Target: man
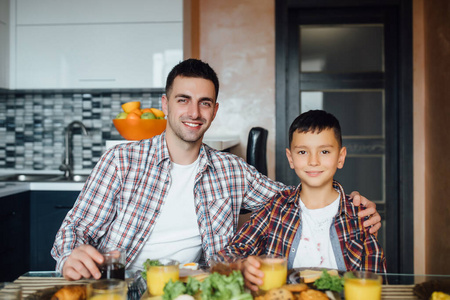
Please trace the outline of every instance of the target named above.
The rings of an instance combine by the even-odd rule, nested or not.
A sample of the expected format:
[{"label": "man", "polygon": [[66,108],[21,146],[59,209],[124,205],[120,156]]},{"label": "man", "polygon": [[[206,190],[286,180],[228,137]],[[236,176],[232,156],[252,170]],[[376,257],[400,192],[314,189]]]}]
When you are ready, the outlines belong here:
[{"label": "man", "polygon": [[[57,235],[51,254],[57,260],[57,269],[68,279],[99,278],[100,274],[96,264],[102,262],[103,258],[97,249],[107,247],[123,247],[127,253],[127,269],[138,270],[147,258],[155,259],[165,256],[184,262],[205,260],[206,264],[224,246],[237,230],[240,207],[254,211],[260,208],[279,191],[286,188],[283,184],[269,179],[237,156],[215,150],[202,143],[203,136],[215,117],[219,106],[217,102],[219,83],[214,70],[207,64],[195,59],[189,59],[175,66],[168,76],[166,86],[166,95],[162,97],[162,108],[167,117],[167,127],[164,133],[154,138],[118,146],[105,152],[92,172],[73,208],[66,217]],[[380,218],[373,203],[362,197],[362,203],[368,207],[360,216],[376,215],[365,223],[374,233],[380,228]],[[354,202],[359,204],[357,192]]]}]

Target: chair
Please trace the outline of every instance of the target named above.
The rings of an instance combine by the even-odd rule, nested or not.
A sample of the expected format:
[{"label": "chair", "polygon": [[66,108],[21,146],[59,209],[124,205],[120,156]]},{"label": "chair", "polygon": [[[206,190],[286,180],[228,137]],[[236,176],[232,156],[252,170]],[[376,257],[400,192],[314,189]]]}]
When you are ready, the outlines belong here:
[{"label": "chair", "polygon": [[[253,166],[261,173],[267,176],[267,161],[266,154],[267,142],[268,130],[260,127],[252,127],[249,133],[247,147],[247,163]],[[240,220],[240,224],[248,220],[250,211],[245,209],[241,209],[240,212],[242,220]]]},{"label": "chair", "polygon": [[267,159],[266,155],[267,143],[268,130],[260,127],[252,127],[249,133],[247,147],[247,162],[252,165],[261,173],[267,176],[268,172],[267,171]]}]

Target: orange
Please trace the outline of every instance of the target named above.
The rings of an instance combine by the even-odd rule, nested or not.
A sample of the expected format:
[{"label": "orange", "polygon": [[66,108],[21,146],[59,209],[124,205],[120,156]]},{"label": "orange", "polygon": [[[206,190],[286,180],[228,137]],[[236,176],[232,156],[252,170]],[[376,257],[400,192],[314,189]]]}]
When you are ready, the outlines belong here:
[{"label": "orange", "polygon": [[142,114],[142,111],[139,109],[137,108],[133,110],[129,113],[135,113],[139,116],[143,115]]},{"label": "orange", "polygon": [[128,113],[136,109],[139,109],[141,104],[140,101],[130,101],[132,102],[127,102],[125,103],[121,106],[124,111]]},{"label": "orange", "polygon": [[127,119],[140,119],[140,115],[139,115],[134,112],[129,112],[126,118]]},{"label": "orange", "polygon": [[147,113],[148,112],[153,113],[151,108],[143,108],[145,109],[141,109],[142,114],[143,113]]},{"label": "orange", "polygon": [[151,108],[151,112],[158,118],[165,117],[165,116],[164,112],[160,110],[155,108]]}]

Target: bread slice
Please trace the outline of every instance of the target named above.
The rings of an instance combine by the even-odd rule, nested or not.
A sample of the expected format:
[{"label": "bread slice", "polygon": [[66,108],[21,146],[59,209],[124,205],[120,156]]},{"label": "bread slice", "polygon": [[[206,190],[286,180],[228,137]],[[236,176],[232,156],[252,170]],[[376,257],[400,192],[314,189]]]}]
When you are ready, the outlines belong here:
[{"label": "bread slice", "polygon": [[[322,270],[313,270],[308,269],[304,270],[301,270],[300,273],[300,280],[305,283],[311,283],[320,278],[323,272]],[[327,270],[328,274],[329,274],[332,276],[339,275],[337,270]]]}]

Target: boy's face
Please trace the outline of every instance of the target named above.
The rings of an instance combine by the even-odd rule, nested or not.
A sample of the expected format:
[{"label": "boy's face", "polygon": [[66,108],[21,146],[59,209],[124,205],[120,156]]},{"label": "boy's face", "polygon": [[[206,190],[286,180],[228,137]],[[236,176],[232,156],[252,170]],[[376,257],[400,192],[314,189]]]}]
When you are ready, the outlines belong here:
[{"label": "boy's face", "polygon": [[286,149],[286,153],[291,169],[295,169],[296,173],[300,179],[303,185],[316,188],[325,187],[331,184],[337,168],[341,169],[344,164],[346,153],[346,147],[340,148],[338,142],[332,129],[324,129],[320,133],[314,132],[308,132],[304,133],[294,132],[290,149]]},{"label": "boy's face", "polygon": [[177,76],[174,81],[169,95],[162,97],[162,108],[167,117],[167,126],[166,130],[168,135],[177,137],[185,142],[191,143],[195,143],[201,140],[205,132],[210,126],[215,117],[218,107],[215,97],[215,88],[212,81],[201,78],[197,78]]}]

